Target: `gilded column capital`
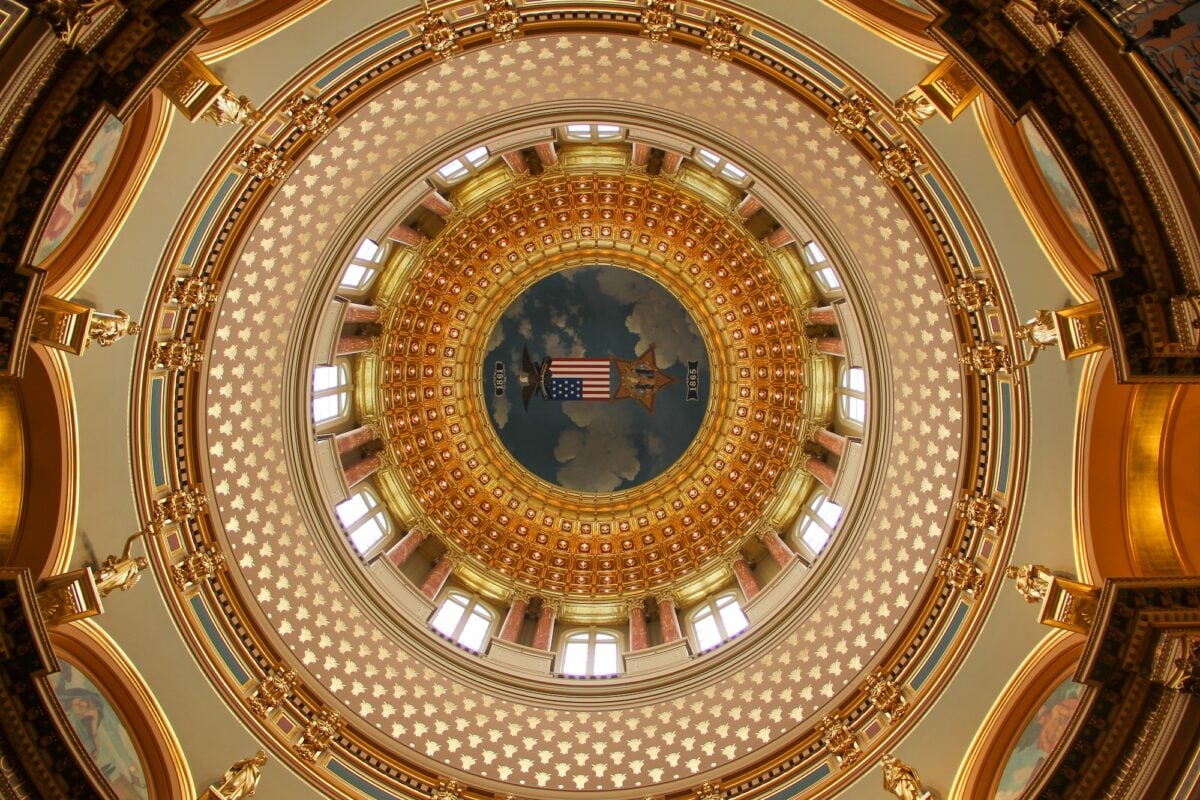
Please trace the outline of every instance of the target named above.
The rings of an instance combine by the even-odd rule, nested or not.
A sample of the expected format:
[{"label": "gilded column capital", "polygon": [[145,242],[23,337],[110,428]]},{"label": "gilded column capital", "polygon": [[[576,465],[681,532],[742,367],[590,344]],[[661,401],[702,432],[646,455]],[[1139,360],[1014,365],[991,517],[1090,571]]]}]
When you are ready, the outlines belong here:
[{"label": "gilded column capital", "polygon": [[670,603],[673,608],[676,607],[676,600],[673,592],[669,591],[654,592],[652,596],[656,604]]}]

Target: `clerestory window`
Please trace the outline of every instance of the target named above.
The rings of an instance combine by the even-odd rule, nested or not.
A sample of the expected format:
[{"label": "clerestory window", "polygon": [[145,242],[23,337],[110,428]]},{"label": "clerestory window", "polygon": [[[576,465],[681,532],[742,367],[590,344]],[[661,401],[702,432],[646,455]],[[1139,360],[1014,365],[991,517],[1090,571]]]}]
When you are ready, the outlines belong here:
[{"label": "clerestory window", "polygon": [[360,555],[365,555],[385,538],[391,526],[386,512],[372,491],[367,488],[361,488],[354,495],[336,506],[335,512],[352,545]]},{"label": "clerestory window", "polygon": [[341,289],[356,292],[365,291],[374,280],[386,255],[387,248],[368,238],[363,240],[345,268],[339,285]]},{"label": "clerestory window", "polygon": [[459,645],[475,652],[481,652],[491,630],[495,615],[493,611],[473,597],[458,591],[452,590],[446,593],[439,608],[430,621],[432,627],[447,638]]},{"label": "clerestory window", "polygon": [[560,674],[576,677],[602,677],[618,675],[620,671],[620,648],[618,634],[609,631],[593,629],[570,632],[564,637],[559,670]]},{"label": "clerestory window", "polygon": [[806,553],[812,557],[819,555],[829,542],[844,510],[842,506],[829,499],[824,489],[814,492],[795,527],[793,534],[793,546],[798,548],[802,554]]},{"label": "clerestory window", "polygon": [[708,599],[690,614],[690,624],[700,652],[712,649],[734,637],[749,627],[749,621],[743,612],[737,593],[729,592]]},{"label": "clerestory window", "polygon": [[350,382],[348,365],[340,360],[333,365],[319,366],[314,369],[312,383],[312,416],[314,424],[319,425],[331,423],[345,418],[349,408]]},{"label": "clerestory window", "polygon": [[837,392],[838,398],[838,413],[839,421],[855,429],[861,429],[865,421],[867,409],[866,404],[866,374],[864,369],[860,367],[845,367],[842,371],[841,378]]}]

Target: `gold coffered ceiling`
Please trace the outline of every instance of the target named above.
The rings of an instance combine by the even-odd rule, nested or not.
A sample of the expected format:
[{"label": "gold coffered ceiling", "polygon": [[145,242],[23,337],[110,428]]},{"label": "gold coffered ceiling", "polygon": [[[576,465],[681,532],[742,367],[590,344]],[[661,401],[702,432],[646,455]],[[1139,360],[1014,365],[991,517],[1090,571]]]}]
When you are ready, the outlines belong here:
[{"label": "gold coffered ceiling", "polygon": [[[806,480],[794,470],[804,429],[804,377],[808,355],[801,317],[813,291],[794,264],[787,277],[731,210],[731,192],[692,167],[679,179],[654,178],[637,169],[597,170],[590,164],[606,150],[573,146],[562,152],[562,166],[514,184],[508,181],[455,214],[448,226],[413,259],[406,281],[388,281],[377,300],[388,308],[375,413],[385,420],[391,454],[408,493],[447,543],[470,556],[469,566],[517,587],[578,598],[662,591],[736,549],[755,526],[768,524],[781,483]],[[487,335],[512,297],[554,270],[606,262],[643,272],[668,286],[701,324],[713,364],[714,386],[705,424],[682,459],[658,478],[634,489],[599,496],[567,491],[532,476],[510,456],[488,423],[480,388]],[[485,174],[476,180],[488,187],[497,181]]]}]

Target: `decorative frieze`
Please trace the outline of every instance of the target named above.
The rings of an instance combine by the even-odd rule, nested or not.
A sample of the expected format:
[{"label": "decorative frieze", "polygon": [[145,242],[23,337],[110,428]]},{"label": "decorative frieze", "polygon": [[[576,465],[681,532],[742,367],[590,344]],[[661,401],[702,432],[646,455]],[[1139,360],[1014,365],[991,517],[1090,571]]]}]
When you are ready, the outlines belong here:
[{"label": "decorative frieze", "polygon": [[958,518],[965,521],[967,525],[974,529],[978,530],[987,528],[998,529],[1003,526],[1007,519],[1007,510],[992,500],[989,496],[979,495],[964,495],[956,502],[955,509]]},{"label": "decorative frieze", "polygon": [[847,768],[858,761],[862,754],[858,746],[857,740],[853,731],[837,714],[831,714],[822,719],[818,725],[822,743],[837,758],[840,768]]},{"label": "decorative frieze", "polygon": [[306,132],[315,137],[324,136],[328,131],[333,120],[328,108],[319,101],[300,94],[288,101],[283,108],[283,112],[289,116],[293,124],[302,132]]},{"label": "decorative frieze", "polygon": [[310,763],[315,763],[323,751],[328,748],[333,738],[344,724],[340,716],[332,710],[324,710],[310,721],[300,738],[292,747],[293,751],[303,760]]},{"label": "decorative frieze", "polygon": [[896,146],[885,149],[881,154],[877,170],[881,179],[890,182],[899,182],[913,175],[917,167],[924,163],[918,152],[905,142]]},{"label": "decorative frieze", "polygon": [[986,577],[982,570],[972,560],[962,556],[946,553],[936,562],[935,568],[938,575],[944,577],[949,585],[974,597],[982,592],[986,584]]},{"label": "decorative frieze", "polygon": [[276,151],[269,147],[255,143],[249,143],[242,148],[237,155],[237,164],[245,168],[250,175],[260,180],[270,182],[275,181],[283,177],[289,165],[287,161]]},{"label": "decorative frieze", "polygon": [[217,286],[199,277],[190,276],[177,278],[168,285],[164,293],[163,302],[187,307],[193,309],[205,308],[210,309],[214,306],[219,293]]},{"label": "decorative frieze", "polygon": [[675,5],[673,0],[646,0],[642,15],[643,35],[655,42],[669,39],[676,22]]},{"label": "decorative frieze", "polygon": [[190,489],[184,489],[176,491],[156,501],[152,509],[152,520],[149,531],[156,533],[161,532],[166,525],[182,523],[188,519],[196,516],[205,506],[207,502],[206,496],[202,487],[195,486]]},{"label": "decorative frieze", "polygon": [[292,670],[283,666],[276,666],[266,674],[252,695],[248,697],[246,702],[252,713],[261,718],[265,718],[271,711],[282,703],[293,689],[297,681],[297,674]]},{"label": "decorative frieze", "polygon": [[895,682],[886,676],[883,670],[878,670],[866,678],[865,686],[869,700],[874,707],[886,715],[890,723],[894,724],[900,721],[907,713],[908,708],[901,689]]},{"label": "decorative frieze", "polygon": [[457,35],[453,26],[443,15],[428,12],[417,25],[424,46],[433,53],[436,58],[447,59],[452,57],[458,49]]},{"label": "decorative frieze", "polygon": [[848,137],[852,132],[864,130],[876,110],[874,103],[862,94],[839,102],[835,107],[831,122],[836,131]]},{"label": "decorative frieze", "polygon": [[499,41],[508,42],[521,35],[520,27],[520,16],[512,0],[484,0],[485,25],[493,32],[494,39]]},{"label": "decorative frieze", "polygon": [[190,586],[195,586],[215,576],[225,565],[224,555],[212,547],[206,547],[191,553],[179,564],[171,566],[170,571],[172,580],[177,589],[182,592]]},{"label": "decorative frieze", "polygon": [[707,26],[704,36],[706,43],[703,48],[703,52],[713,58],[724,59],[730,58],[732,50],[737,46],[740,39],[740,32],[743,22],[735,17],[722,13],[717,13],[713,21]]}]

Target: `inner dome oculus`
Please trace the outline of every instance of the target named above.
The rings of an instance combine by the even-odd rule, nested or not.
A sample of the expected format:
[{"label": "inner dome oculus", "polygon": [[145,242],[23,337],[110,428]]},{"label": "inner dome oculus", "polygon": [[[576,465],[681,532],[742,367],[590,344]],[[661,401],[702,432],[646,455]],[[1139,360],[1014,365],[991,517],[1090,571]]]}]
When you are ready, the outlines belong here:
[{"label": "inner dome oculus", "polygon": [[679,300],[657,282],[633,270],[603,265],[572,268],[543,278],[514,299],[490,333],[482,377],[489,416],[501,442],[518,462],[537,476],[564,489],[590,493],[602,493],[634,488],[662,474],[681,457],[700,429],[708,402],[710,369],[707,352],[696,324]]}]

